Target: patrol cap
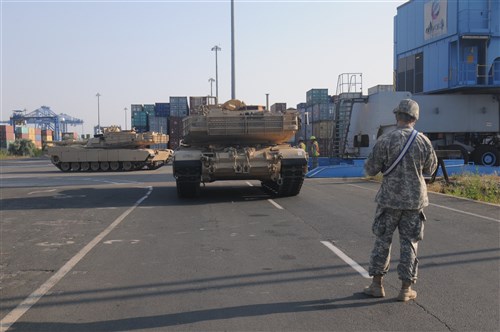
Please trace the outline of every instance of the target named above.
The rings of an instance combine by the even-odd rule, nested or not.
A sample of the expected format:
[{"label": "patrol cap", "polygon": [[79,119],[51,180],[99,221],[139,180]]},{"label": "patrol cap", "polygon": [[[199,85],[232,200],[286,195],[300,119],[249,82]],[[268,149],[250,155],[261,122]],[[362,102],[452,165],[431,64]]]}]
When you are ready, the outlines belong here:
[{"label": "patrol cap", "polygon": [[411,99],[403,99],[399,104],[393,111],[393,113],[405,113],[409,115],[417,120],[419,119],[419,107],[418,103]]}]

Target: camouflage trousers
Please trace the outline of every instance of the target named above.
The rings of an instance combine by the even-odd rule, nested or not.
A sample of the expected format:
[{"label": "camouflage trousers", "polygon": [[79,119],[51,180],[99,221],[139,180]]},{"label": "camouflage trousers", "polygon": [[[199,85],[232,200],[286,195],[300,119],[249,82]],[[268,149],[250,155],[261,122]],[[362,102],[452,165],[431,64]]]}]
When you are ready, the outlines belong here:
[{"label": "camouflage trousers", "polygon": [[369,276],[380,275],[384,275],[388,272],[389,268],[392,240],[394,231],[398,228],[400,241],[400,261],[397,267],[399,279],[409,281],[415,282],[417,278],[418,268],[418,261],[417,257],[418,245],[418,241],[423,239],[425,216],[422,210],[401,210],[382,207],[378,206],[376,212],[374,221],[372,226],[372,230],[376,237],[374,247],[370,257],[369,272]]}]

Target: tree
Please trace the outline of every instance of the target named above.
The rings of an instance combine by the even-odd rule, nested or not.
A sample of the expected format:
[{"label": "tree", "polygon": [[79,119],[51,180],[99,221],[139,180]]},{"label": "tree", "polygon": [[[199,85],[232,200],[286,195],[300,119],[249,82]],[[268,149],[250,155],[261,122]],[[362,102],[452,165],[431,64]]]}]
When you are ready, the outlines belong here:
[{"label": "tree", "polygon": [[32,157],[35,156],[37,150],[35,145],[31,140],[27,139],[17,139],[12,143],[10,144],[8,150],[11,155],[22,156],[28,156]]}]

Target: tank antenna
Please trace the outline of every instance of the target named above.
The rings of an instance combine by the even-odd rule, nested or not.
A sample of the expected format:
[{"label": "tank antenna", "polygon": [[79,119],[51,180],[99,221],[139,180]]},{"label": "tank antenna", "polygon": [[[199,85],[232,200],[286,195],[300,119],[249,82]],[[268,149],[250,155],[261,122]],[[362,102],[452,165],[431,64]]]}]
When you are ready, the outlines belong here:
[{"label": "tank antenna", "polygon": [[231,0],[231,85],[232,83],[231,90],[231,99],[235,99],[235,51],[234,30],[234,0]]}]

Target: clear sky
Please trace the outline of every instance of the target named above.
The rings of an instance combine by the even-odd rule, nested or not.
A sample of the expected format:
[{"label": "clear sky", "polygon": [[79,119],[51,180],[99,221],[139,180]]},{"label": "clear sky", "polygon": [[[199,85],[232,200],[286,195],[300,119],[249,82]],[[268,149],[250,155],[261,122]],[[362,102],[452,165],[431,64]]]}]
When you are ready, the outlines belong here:
[{"label": "clear sky", "polygon": [[[1,0],[1,120],[6,122],[14,109],[32,111],[45,104],[57,113],[65,113],[84,120],[85,125],[69,129],[81,133],[90,133],[97,122],[97,100],[96,93],[100,93],[100,121],[102,126],[125,125],[125,106],[130,128],[130,105],[168,102],[170,96],[205,96],[210,94],[209,78],[215,78],[215,53],[210,49],[217,44],[222,50],[218,53],[219,101],[227,101],[231,95],[231,59],[230,0],[164,1],[35,1]],[[313,88],[329,88],[329,94],[335,94],[338,76],[343,73],[363,73],[363,91],[377,84],[392,84],[393,60],[393,22],[398,6],[407,1],[347,0],[299,1],[287,0],[235,0],[235,49],[236,97],[250,104],[266,104],[265,94],[269,93],[269,103],[285,102],[290,108],[305,100],[307,91]]]}]

